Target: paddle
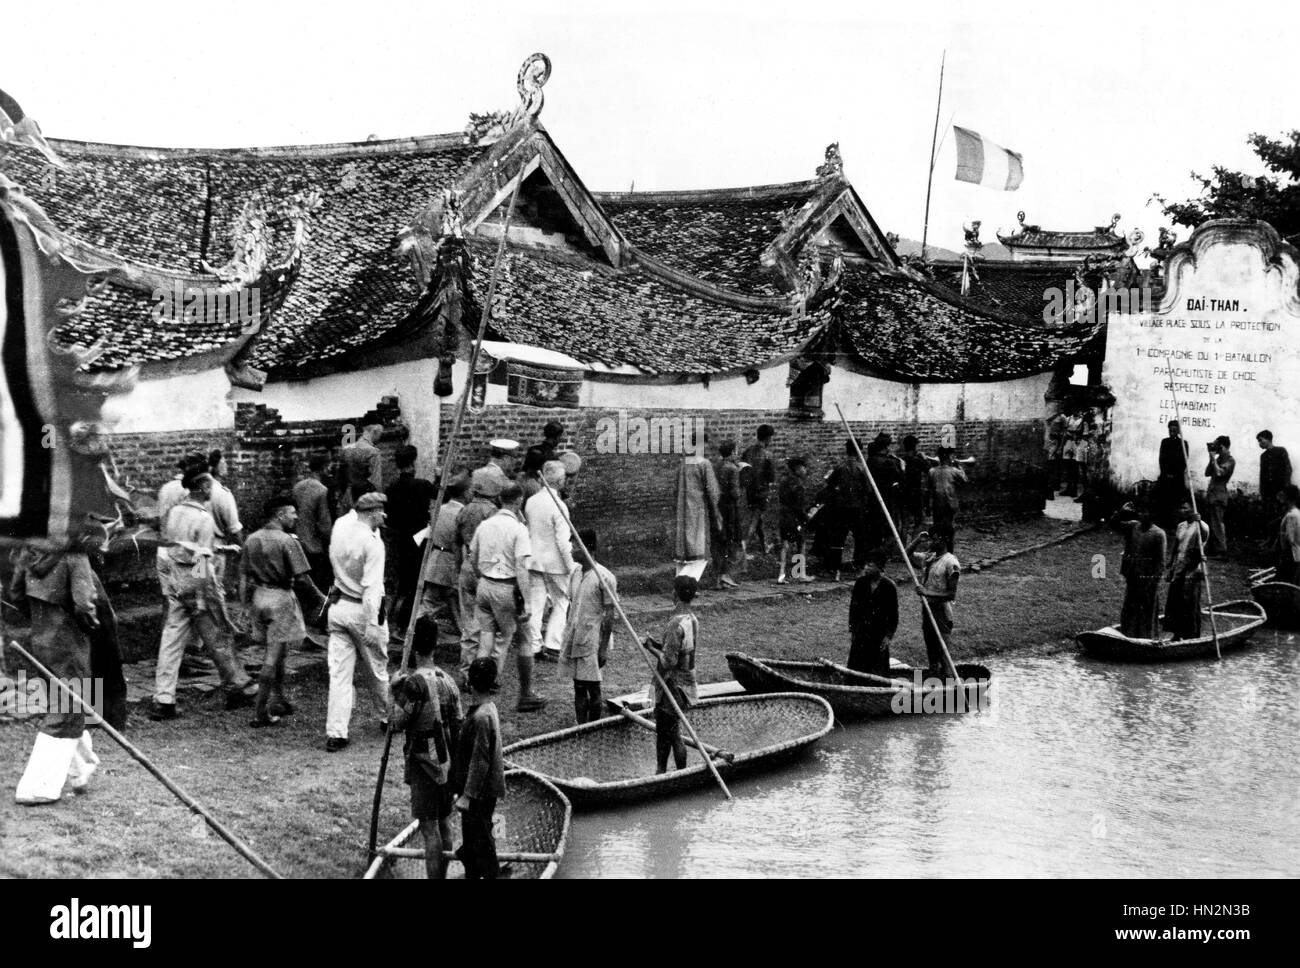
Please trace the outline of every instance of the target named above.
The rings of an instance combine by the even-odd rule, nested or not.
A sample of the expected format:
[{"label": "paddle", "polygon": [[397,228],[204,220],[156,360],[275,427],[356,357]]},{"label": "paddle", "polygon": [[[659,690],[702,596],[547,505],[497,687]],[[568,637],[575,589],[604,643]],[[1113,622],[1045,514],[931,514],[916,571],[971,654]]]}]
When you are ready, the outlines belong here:
[{"label": "paddle", "polygon": [[[908,553],[907,548],[900,535],[862,451],[838,403],[836,408],[845,430],[859,459],[893,537],[897,544],[916,590],[921,593],[923,588]],[[955,664],[950,655],[946,641],[934,615],[928,598],[921,594],[920,598],[924,614],[930,623],[941,649],[943,660],[950,678],[959,679]]]},{"label": "paddle", "polygon": [[[652,730],[656,730],[655,723],[639,715],[615,700],[607,700],[606,705],[618,711],[625,718],[639,726]],[[702,750],[710,756],[722,759],[729,764],[736,758],[734,753],[706,743],[702,745]],[[692,739],[687,739],[686,744],[697,749],[701,748]]]},{"label": "paddle", "polygon": [[900,681],[905,683],[909,680],[904,676],[896,678],[885,677],[874,674],[866,673],[848,668],[823,657],[818,657],[814,661],[819,664],[830,668],[848,677],[863,679],[883,686],[896,687]]},{"label": "paddle", "polygon": [[[433,521],[436,525],[438,515],[442,514],[451,463],[474,380],[475,370],[492,311],[500,264],[503,256],[523,177],[522,173],[517,176],[505,217],[475,340],[469,357],[467,373],[444,453],[438,491],[433,506],[436,510]],[[412,597],[399,669],[406,670],[412,649],[418,609],[423,597],[426,570],[434,547],[431,533],[424,545],[415,589]],[[386,773],[394,731],[390,727],[386,732],[384,746],[376,781],[369,837],[369,852],[373,855],[377,842],[379,816]]]}]

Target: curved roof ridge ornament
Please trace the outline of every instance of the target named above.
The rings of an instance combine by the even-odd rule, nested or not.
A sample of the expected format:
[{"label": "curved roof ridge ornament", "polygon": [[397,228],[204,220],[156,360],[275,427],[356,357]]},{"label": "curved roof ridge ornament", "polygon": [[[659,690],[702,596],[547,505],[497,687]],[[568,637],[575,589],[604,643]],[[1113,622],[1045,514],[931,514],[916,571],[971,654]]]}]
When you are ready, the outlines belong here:
[{"label": "curved roof ridge ornament", "polygon": [[535,52],[525,59],[518,72],[516,85],[521,101],[511,119],[511,124],[525,116],[537,117],[541,112],[544,102],[543,88],[550,76],[552,67],[549,57],[545,53]]}]

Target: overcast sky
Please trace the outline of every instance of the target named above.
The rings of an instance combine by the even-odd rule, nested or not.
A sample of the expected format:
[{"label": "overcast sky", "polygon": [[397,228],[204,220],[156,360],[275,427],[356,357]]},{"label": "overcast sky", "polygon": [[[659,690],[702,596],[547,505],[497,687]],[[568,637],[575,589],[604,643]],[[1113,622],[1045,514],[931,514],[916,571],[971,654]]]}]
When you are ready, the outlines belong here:
[{"label": "overcast sky", "polygon": [[513,108],[515,72],[529,52],[544,51],[554,62],[541,119],[588,187],[598,190],[726,187],[812,178],[827,143],[839,141],[848,175],[883,229],[920,239],[940,58],[947,49],[940,138],[950,119],[1024,155],[1025,181],[1018,192],[1001,192],[955,181],[953,139],[949,131],[936,159],[930,241],[957,249],[963,221],[980,218],[985,242],[1014,227],[1017,209],[1044,227],[1081,230],[1123,214],[1122,228],[1141,227],[1152,241],[1161,219],[1152,192],[1183,199],[1197,190],[1187,173],[1221,163],[1262,172],[1244,140],[1252,130],[1275,134],[1299,126],[1293,73],[1300,18],[1290,3],[1091,2],[1049,12],[1045,3],[907,1],[875,9],[865,4],[656,2],[647,4],[512,2],[215,3],[202,10],[180,3],[117,2],[85,8],[26,2],[7,12],[0,86],[19,100],[49,136],[143,145],[226,146],[346,141],[461,130],[469,112]]}]

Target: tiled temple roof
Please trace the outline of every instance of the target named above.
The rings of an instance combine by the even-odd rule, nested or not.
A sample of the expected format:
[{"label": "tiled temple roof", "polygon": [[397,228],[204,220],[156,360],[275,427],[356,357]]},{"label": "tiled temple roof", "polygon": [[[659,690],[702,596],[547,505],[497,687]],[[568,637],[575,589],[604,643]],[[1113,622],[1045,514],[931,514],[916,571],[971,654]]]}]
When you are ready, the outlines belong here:
[{"label": "tiled temple roof", "polygon": [[651,258],[719,287],[760,296],[776,296],[790,292],[791,286],[776,267],[762,265],[762,254],[788,226],[798,211],[817,195],[823,184],[817,180],[797,183],[727,190],[627,193],[595,193],[595,198],[628,240]]},{"label": "tiled temple roof", "polygon": [[875,369],[900,378],[929,381],[986,381],[1012,378],[1050,371],[1059,363],[1092,352],[1101,327],[1097,324],[1068,329],[1054,329],[1005,316],[982,313],[943,288],[897,273],[884,273],[864,265],[850,264],[845,266],[836,313],[838,333],[845,348]]},{"label": "tiled temple roof", "polygon": [[[456,134],[378,142],[255,149],[155,149],[52,140],[54,147],[71,165],[70,171],[53,171],[28,149],[14,149],[4,167],[63,231],[136,262],[183,274],[205,274],[204,266],[225,264],[234,254],[234,236],[246,227],[250,210],[264,220],[263,243],[272,263],[294,248],[295,218],[289,207],[318,195],[319,202],[306,217],[298,277],[279,279],[291,287],[261,301],[278,309],[248,351],[246,363],[272,372],[351,351],[398,325],[420,295],[408,262],[395,248],[396,234],[442,189],[463,176],[489,149]],[[181,358],[202,353],[229,336],[228,327],[182,327],[156,321],[150,312],[154,300],[112,285],[86,308],[75,341],[87,338],[96,325],[113,329],[114,351],[99,358],[98,367]]]},{"label": "tiled temple roof", "polygon": [[[799,317],[786,308],[749,309],[685,291],[635,263],[621,270],[584,258],[512,246],[503,258],[490,328],[499,339],[552,349],[584,361],[614,367],[629,364],[652,373],[713,373],[759,366],[794,353],[831,319],[828,310],[816,310]],[[496,245],[478,239],[470,241],[475,263],[474,284],[479,299],[483,300]]]},{"label": "tiled temple roof", "polygon": [[[966,300],[981,309],[1018,316],[1027,321],[1042,319],[1048,291],[1058,287],[1063,293],[1067,283],[1074,278],[1074,266],[1058,262],[1038,263],[976,260]],[[962,262],[935,261],[926,264],[926,270],[934,280],[960,296],[962,279]]]},{"label": "tiled temple roof", "polygon": [[1096,251],[1109,251],[1119,254],[1128,246],[1124,236],[1114,231],[1119,219],[1117,214],[1110,225],[1096,227],[1088,231],[1066,231],[1046,230],[1037,225],[1025,224],[1023,212],[1019,214],[1020,228],[1014,233],[1007,235],[998,234],[999,242],[1012,249],[1033,249],[1066,251],[1077,250],[1081,252]]}]

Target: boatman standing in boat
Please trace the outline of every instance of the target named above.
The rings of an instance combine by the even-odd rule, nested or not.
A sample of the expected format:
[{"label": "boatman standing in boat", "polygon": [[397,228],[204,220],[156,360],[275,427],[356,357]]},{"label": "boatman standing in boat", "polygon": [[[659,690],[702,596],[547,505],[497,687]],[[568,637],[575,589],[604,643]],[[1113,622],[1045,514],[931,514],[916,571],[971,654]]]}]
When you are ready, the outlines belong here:
[{"label": "boatman standing in boat", "polygon": [[654,681],[657,774],[667,773],[668,756],[672,754],[677,769],[685,769],[687,762],[687,750],[682,734],[682,725],[659,679],[673,692],[673,698],[683,711],[697,699],[695,662],[699,631],[698,620],[690,606],[697,593],[698,585],[695,579],[686,575],[678,575],[674,582],[674,611],[667,622],[662,649],[648,637],[643,645],[658,662],[659,678]]},{"label": "boatman standing in boat", "polygon": [[[926,647],[928,668],[931,674],[945,675],[943,643],[947,642],[954,626],[953,605],[960,575],[960,563],[953,551],[953,536],[951,528],[937,528],[933,535],[923,531],[915,537],[906,549],[921,572],[922,582],[917,594],[929,602],[933,623],[923,607],[921,617],[923,638]],[[924,540],[929,540],[929,552],[920,555],[912,550]],[[942,635],[942,641],[933,626],[936,622]]]},{"label": "boatman standing in boat", "polygon": [[855,583],[850,602],[849,621],[851,645],[848,660],[848,667],[856,671],[888,677],[890,665],[890,648],[898,623],[898,607],[896,586],[883,572],[889,555],[882,548],[869,551],[862,575]]},{"label": "boatman standing in boat", "polygon": [[1113,522],[1125,528],[1126,540],[1121,569],[1126,585],[1121,615],[1120,630],[1128,638],[1159,639],[1158,593],[1167,558],[1167,539],[1164,531],[1153,523],[1148,501],[1125,504],[1115,515]]},{"label": "boatman standing in boat", "polygon": [[[1209,538],[1209,528],[1194,511],[1190,500],[1183,502],[1180,508],[1181,521],[1175,533],[1168,574],[1169,587],[1164,620],[1165,629],[1173,633],[1174,640],[1198,638],[1201,634],[1201,606],[1203,582],[1202,543]],[[1196,538],[1199,529],[1200,541]]]}]

